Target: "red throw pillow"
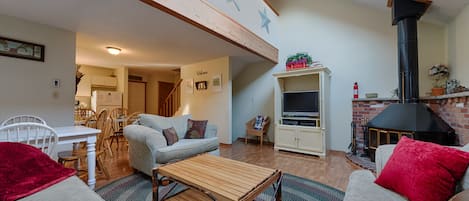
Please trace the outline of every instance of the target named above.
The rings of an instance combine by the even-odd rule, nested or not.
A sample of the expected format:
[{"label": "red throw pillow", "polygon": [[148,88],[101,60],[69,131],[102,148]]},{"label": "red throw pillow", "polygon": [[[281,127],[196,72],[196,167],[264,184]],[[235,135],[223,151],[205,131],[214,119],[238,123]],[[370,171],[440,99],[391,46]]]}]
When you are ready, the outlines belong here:
[{"label": "red throw pillow", "polygon": [[184,138],[187,139],[203,139],[204,137],[207,124],[208,120],[198,121],[190,119],[189,118],[187,125],[187,131]]},{"label": "red throw pillow", "polygon": [[455,192],[456,183],[462,178],[469,164],[469,153],[454,148],[446,147],[432,143],[418,141],[403,137],[396,146],[393,153],[389,159],[375,183],[383,187],[398,193],[406,197],[411,201],[447,201]]}]

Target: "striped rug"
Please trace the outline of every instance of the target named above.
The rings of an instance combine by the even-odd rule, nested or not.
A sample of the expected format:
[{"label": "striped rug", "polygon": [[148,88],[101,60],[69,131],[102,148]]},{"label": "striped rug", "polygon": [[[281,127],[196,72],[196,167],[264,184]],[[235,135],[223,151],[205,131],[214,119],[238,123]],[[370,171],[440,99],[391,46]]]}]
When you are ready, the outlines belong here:
[{"label": "striped rug", "polygon": [[[288,174],[284,174],[282,186],[282,201],[342,201],[345,193],[341,191],[329,186],[314,181]],[[112,183],[102,187],[96,191],[101,197],[107,201],[152,201],[152,189],[151,178],[143,174],[137,173],[112,182]],[[273,192],[272,187],[261,194],[255,201],[266,201],[271,199]],[[169,186],[160,189],[160,193],[164,193],[169,190]],[[184,190],[184,187],[181,187],[177,190]]]}]

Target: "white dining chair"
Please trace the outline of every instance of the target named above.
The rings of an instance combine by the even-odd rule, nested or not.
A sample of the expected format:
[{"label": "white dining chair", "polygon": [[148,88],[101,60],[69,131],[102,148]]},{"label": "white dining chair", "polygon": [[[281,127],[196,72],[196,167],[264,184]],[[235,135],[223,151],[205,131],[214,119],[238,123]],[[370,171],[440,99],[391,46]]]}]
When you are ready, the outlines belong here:
[{"label": "white dining chair", "polygon": [[37,148],[51,157],[53,151],[58,141],[58,136],[54,129],[44,124],[36,123],[26,122],[24,123],[17,123],[4,126],[0,128],[0,142],[15,142],[28,144]]},{"label": "white dining chair", "polygon": [[31,115],[17,115],[19,116],[14,116],[9,118],[6,120],[2,122],[0,126],[4,126],[16,123],[20,123],[27,122],[43,124],[47,125],[46,121],[43,119],[37,116]]}]

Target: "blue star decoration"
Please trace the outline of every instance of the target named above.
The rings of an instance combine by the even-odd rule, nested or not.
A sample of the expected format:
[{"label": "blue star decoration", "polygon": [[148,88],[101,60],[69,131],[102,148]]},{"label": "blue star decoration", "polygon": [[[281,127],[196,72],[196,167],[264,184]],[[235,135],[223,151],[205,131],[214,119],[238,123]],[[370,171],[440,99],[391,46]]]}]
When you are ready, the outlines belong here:
[{"label": "blue star decoration", "polygon": [[264,12],[260,11],[259,12],[261,19],[262,23],[261,21],[261,28],[265,28],[268,34],[270,34],[269,25],[271,21],[268,17],[267,14],[266,9],[265,7],[263,11]]},{"label": "blue star decoration", "polygon": [[227,3],[233,3],[235,6],[238,12],[240,12],[240,8],[237,2],[235,1],[237,0],[227,0]]}]

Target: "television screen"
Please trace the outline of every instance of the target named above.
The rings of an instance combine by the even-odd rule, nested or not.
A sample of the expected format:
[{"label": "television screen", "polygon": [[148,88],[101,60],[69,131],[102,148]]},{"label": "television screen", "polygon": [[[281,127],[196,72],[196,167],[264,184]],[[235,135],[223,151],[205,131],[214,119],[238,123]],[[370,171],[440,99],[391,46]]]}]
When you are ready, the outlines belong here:
[{"label": "television screen", "polygon": [[309,91],[305,92],[285,92],[283,95],[283,116],[305,116],[309,117],[314,116],[319,116],[319,95],[318,91]]}]

